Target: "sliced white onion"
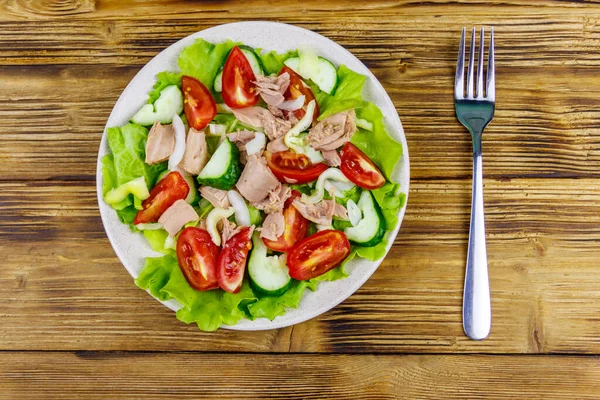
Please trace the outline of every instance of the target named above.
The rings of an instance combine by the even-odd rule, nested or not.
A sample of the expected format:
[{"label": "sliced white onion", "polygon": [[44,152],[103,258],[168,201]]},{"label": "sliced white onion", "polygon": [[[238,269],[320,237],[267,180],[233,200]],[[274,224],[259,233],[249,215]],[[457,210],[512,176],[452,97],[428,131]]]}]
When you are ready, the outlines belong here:
[{"label": "sliced white onion", "polygon": [[158,230],[163,228],[163,225],[159,223],[141,223],[134,226],[141,231],[146,230]]},{"label": "sliced white onion", "polygon": [[175,144],[173,152],[169,158],[168,167],[171,170],[175,170],[181,161],[183,157],[185,151],[186,139],[185,127],[179,115],[175,114],[172,122],[175,132]]},{"label": "sliced white onion", "polygon": [[345,197],[345,192],[351,189],[355,186],[352,182],[348,182],[330,181],[329,180],[324,183],[324,189],[328,192],[333,192],[335,197]]},{"label": "sliced white onion", "polygon": [[302,132],[308,129],[312,123],[316,104],[316,100],[311,100],[307,106],[306,113],[297,123],[297,124],[288,131],[284,137],[284,143],[290,148],[294,150],[297,146],[297,143],[293,143],[293,140],[289,141],[297,136]]},{"label": "sliced white onion", "polygon": [[250,226],[250,216],[248,208],[245,201],[241,195],[237,192],[231,189],[228,193],[228,198],[234,210],[235,214],[236,223],[241,226]]},{"label": "sliced white onion", "polygon": [[260,132],[256,132],[254,138],[245,145],[245,148],[248,155],[259,153],[265,148],[266,144],[266,137],[264,133]]},{"label": "sliced white onion", "polygon": [[164,245],[165,249],[176,249],[177,240],[172,236],[171,235],[167,235]]},{"label": "sliced white onion", "polygon": [[221,246],[221,236],[219,233],[217,226],[218,222],[223,218],[228,218],[235,213],[235,209],[232,207],[227,208],[229,209],[217,208],[213,209],[207,216],[206,221],[206,229],[210,235],[212,240],[217,246]]},{"label": "sliced white onion", "polygon": [[356,203],[351,199],[349,200],[348,200],[346,205],[349,219],[352,225],[353,226],[357,226],[362,219],[363,218],[362,213],[360,209]]},{"label": "sliced white onion", "polygon": [[232,114],[233,112],[231,108],[225,104],[223,103],[220,103],[216,104],[217,109],[217,113],[226,114]]},{"label": "sliced white onion", "polygon": [[276,107],[282,110],[293,111],[300,109],[304,105],[305,97],[306,96],[302,95],[297,98],[298,99],[284,101],[278,105]]},{"label": "sliced white onion", "polygon": [[317,180],[314,193],[312,195],[308,196],[305,194],[302,195],[301,200],[306,203],[311,203],[315,204],[323,200],[325,186],[325,182],[327,181],[350,182],[340,170],[332,167],[328,169],[321,174]]},{"label": "sliced white onion", "polygon": [[208,126],[210,134],[217,135],[224,135],[226,132],[226,127],[225,125],[217,124],[209,124]]},{"label": "sliced white onion", "polygon": [[329,230],[334,229],[332,225],[324,225],[316,224],[317,231]]}]

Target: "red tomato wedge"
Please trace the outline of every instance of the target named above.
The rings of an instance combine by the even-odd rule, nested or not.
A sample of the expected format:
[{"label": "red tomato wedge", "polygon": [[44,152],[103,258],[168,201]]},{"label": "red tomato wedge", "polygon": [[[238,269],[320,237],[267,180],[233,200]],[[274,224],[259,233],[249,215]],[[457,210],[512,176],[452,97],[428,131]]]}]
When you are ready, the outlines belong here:
[{"label": "red tomato wedge", "polygon": [[222,78],[222,96],[225,103],[232,108],[243,108],[256,105],[259,100],[254,82],[256,78],[250,64],[245,56],[238,46],[235,46],[230,52],[224,66]]},{"label": "red tomato wedge", "polygon": [[287,262],[289,269],[289,275],[293,278],[299,280],[308,280],[319,276],[327,272],[337,266],[347,257],[350,252],[350,243],[343,232],[335,230],[324,230],[310,236],[297,243],[288,253]]},{"label": "red tomato wedge", "polygon": [[150,196],[142,202],[142,210],[138,211],[134,220],[135,225],[142,223],[152,223],[157,222],[161,215],[177,200],[186,198],[190,189],[187,183],[179,172],[175,171],[170,173],[157,183],[150,192]]},{"label": "red tomato wedge", "polygon": [[293,111],[294,114],[297,119],[301,119],[306,113],[306,106],[313,100],[315,100],[315,107],[313,121],[315,124],[320,113],[319,107],[311,88],[305,85],[301,77],[297,73],[285,65],[280,72],[279,75],[287,72],[290,76],[290,85],[284,95],[285,100],[292,100],[296,99],[302,95],[304,95],[305,99],[303,108]]},{"label": "red tomato wedge", "polygon": [[176,249],[178,263],[183,274],[189,284],[193,288],[200,291],[215,289],[219,287],[217,277],[216,271],[219,254],[219,247],[214,244],[209,234],[206,230],[194,227],[188,227],[183,230],[179,236]]},{"label": "red tomato wedge", "polygon": [[377,166],[357,147],[348,141],[344,146],[340,152],[341,163],[340,168],[343,174],[351,181],[358,186],[365,189],[372,190],[381,187],[385,184],[385,178]]},{"label": "red tomato wedge", "polygon": [[300,240],[304,239],[308,231],[308,220],[302,216],[292,204],[293,199],[300,197],[300,193],[298,191],[294,190],[291,197],[286,202],[285,208],[283,212],[284,218],[284,233],[275,241],[264,238],[262,239],[266,247],[272,250],[280,252],[287,252]]},{"label": "red tomato wedge", "polygon": [[182,76],[182,90],[184,98],[184,112],[189,125],[195,129],[200,130],[207,126],[213,119],[216,115],[217,111],[216,104],[209,90],[198,80],[189,76]]},{"label": "red tomato wedge", "polygon": [[219,287],[224,290],[231,293],[236,293],[240,291],[244,275],[248,253],[252,247],[251,236],[251,231],[250,227],[245,227],[226,241],[218,258],[217,267],[217,278]]},{"label": "red tomato wedge", "polygon": [[266,152],[267,163],[272,172],[281,182],[295,184],[300,184],[310,182],[316,180],[321,173],[328,169],[328,166],[324,163],[313,164],[306,155],[296,153],[288,150],[288,151],[274,153]]}]

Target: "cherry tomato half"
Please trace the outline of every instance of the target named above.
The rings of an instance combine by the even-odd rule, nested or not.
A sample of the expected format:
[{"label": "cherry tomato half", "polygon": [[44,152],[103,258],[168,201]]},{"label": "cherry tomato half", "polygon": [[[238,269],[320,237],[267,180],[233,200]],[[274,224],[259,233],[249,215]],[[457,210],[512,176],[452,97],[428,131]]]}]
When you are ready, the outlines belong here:
[{"label": "cherry tomato half", "polygon": [[324,163],[313,164],[306,155],[296,153],[288,150],[288,151],[274,153],[266,152],[267,163],[272,172],[281,182],[295,184],[300,184],[310,182],[315,180],[329,167]]},{"label": "cherry tomato half", "polygon": [[223,69],[222,82],[222,96],[225,103],[232,108],[244,108],[258,104],[259,98],[254,83],[256,78],[250,64],[245,56],[238,46],[235,46],[230,52]]},{"label": "cherry tomato half", "polygon": [[142,210],[138,211],[134,220],[135,225],[142,223],[152,223],[157,222],[162,214],[174,203],[178,200],[186,198],[190,189],[187,183],[179,172],[173,171],[158,182],[150,192],[150,196],[142,202]]},{"label": "cherry tomato half", "polygon": [[217,263],[217,273],[218,285],[224,290],[231,293],[236,293],[240,291],[244,275],[248,253],[252,247],[251,236],[251,231],[250,227],[244,227],[242,230],[233,236],[224,244]]},{"label": "cherry tomato half", "polygon": [[279,75],[287,72],[290,76],[290,85],[284,95],[285,100],[292,100],[296,99],[302,95],[306,96],[305,97],[303,108],[293,111],[294,114],[297,119],[301,119],[306,113],[306,106],[313,100],[315,100],[315,108],[313,118],[313,122],[316,122],[320,114],[319,106],[311,89],[303,82],[301,77],[297,73],[285,65],[280,72]]},{"label": "cherry tomato half", "polygon": [[377,166],[357,147],[348,141],[344,146],[340,152],[341,163],[340,168],[343,174],[351,181],[359,187],[370,190],[377,189],[385,184],[385,178]]},{"label": "cherry tomato half", "polygon": [[176,249],[179,266],[185,278],[192,288],[201,291],[209,290],[218,288],[218,283],[216,271],[219,254],[219,247],[214,244],[210,235],[206,230],[194,227],[188,227],[183,230],[179,236]]},{"label": "cherry tomato half", "polygon": [[198,80],[189,76],[182,76],[182,90],[184,98],[184,112],[189,125],[195,129],[200,130],[207,126],[213,119],[216,115],[217,111],[216,104],[209,90]]},{"label": "cherry tomato half", "polygon": [[350,243],[343,232],[335,230],[324,230],[310,236],[297,243],[288,253],[287,262],[289,269],[289,275],[293,278],[299,280],[308,280],[319,276],[327,272],[337,266],[347,257],[350,252]]},{"label": "cherry tomato half", "polygon": [[300,197],[300,193],[298,191],[294,190],[291,197],[286,202],[285,208],[283,212],[284,220],[284,233],[275,241],[264,238],[262,239],[266,247],[272,250],[280,252],[286,252],[290,250],[297,241],[304,239],[308,231],[308,220],[302,216],[298,210],[291,204],[294,198]]}]

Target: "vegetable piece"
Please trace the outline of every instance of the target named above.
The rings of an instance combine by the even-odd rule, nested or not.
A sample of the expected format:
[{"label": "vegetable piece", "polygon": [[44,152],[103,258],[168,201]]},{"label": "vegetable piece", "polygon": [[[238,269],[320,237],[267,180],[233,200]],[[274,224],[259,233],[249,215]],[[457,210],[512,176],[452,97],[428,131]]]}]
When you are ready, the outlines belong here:
[{"label": "vegetable piece", "polygon": [[297,136],[302,132],[306,130],[311,126],[316,106],[316,101],[312,100],[308,105],[306,110],[306,114],[288,131],[284,137],[284,143],[291,149],[296,150],[298,144],[289,140]]},{"label": "vegetable piece", "polygon": [[385,183],[385,178],[377,166],[357,147],[348,141],[344,146],[340,152],[341,162],[340,168],[346,177],[358,186],[369,190],[373,190],[383,186]]},{"label": "vegetable piece", "polygon": [[219,286],[224,290],[231,293],[237,293],[241,290],[249,250],[252,248],[251,234],[252,230],[250,227],[245,227],[226,241],[219,255],[217,266],[217,277]]},{"label": "vegetable piece", "polygon": [[292,111],[296,111],[302,108],[304,104],[305,100],[305,96],[304,95],[300,95],[297,99],[294,99],[286,100],[276,106],[281,110]]},{"label": "vegetable piece", "polygon": [[229,190],[233,188],[241,175],[242,169],[239,157],[239,149],[226,137],[214,153],[211,158],[197,178],[198,184],[210,186],[222,190]]},{"label": "vegetable piece", "polygon": [[121,202],[126,199],[129,194],[132,194],[140,200],[144,200],[150,196],[146,183],[145,176],[140,177],[125,183],[109,191],[104,198],[107,203],[111,205],[114,205]]},{"label": "vegetable piece", "polygon": [[300,184],[311,182],[317,179],[322,173],[328,169],[327,165],[323,163],[313,164],[307,156],[302,154],[297,154],[291,151],[286,151],[274,153],[266,152],[267,163],[269,167],[278,180],[285,183]]},{"label": "vegetable piece", "polygon": [[351,227],[345,229],[344,232],[349,240],[354,244],[364,247],[371,247],[380,243],[384,237],[386,228],[386,224],[381,211],[372,194],[370,191],[363,191],[359,201],[358,206],[363,216],[359,223]]},{"label": "vegetable piece", "polygon": [[185,127],[179,115],[175,114],[173,117],[172,125],[173,125],[175,133],[175,146],[173,152],[169,158],[168,165],[169,170],[177,170],[178,166],[182,159],[185,152],[186,142],[186,136]]},{"label": "vegetable piece", "polygon": [[304,95],[304,106],[301,108],[293,112],[297,119],[301,119],[306,113],[306,109],[309,103],[313,100],[315,100],[315,109],[313,113],[313,123],[316,121],[320,113],[319,106],[311,89],[302,80],[300,76],[295,71],[285,65],[281,70],[279,74],[288,73],[290,77],[290,84],[284,96],[286,100],[290,100],[297,99]]},{"label": "vegetable piece", "polygon": [[188,195],[190,188],[180,173],[174,170],[154,186],[150,193],[149,197],[144,200],[142,204],[142,209],[137,214],[133,222],[136,225],[142,223],[150,223],[157,222],[161,215],[176,201],[180,199],[185,199]]},{"label": "vegetable piece", "polygon": [[225,104],[232,108],[242,108],[252,106],[257,104],[259,99],[254,83],[256,79],[254,72],[252,70],[251,65],[244,54],[236,45],[229,54],[223,70],[223,79],[222,94]]},{"label": "vegetable piece", "polygon": [[135,113],[131,119],[134,123],[145,126],[149,126],[154,124],[157,121],[163,124],[168,124],[172,122],[173,115],[181,113],[184,107],[184,101],[180,90],[177,85],[171,85],[166,87],[161,91],[158,99],[152,104],[145,104]]},{"label": "vegetable piece", "polygon": [[[243,45],[239,45],[240,50],[244,55],[249,63],[253,72],[255,76],[258,75],[264,75],[262,64],[259,58],[251,47]],[[223,68],[215,77],[213,85],[213,90],[218,93],[222,92]]]},{"label": "vegetable piece", "polygon": [[322,57],[318,57],[306,48],[300,52],[300,56],[289,58],[284,61],[284,64],[296,72],[305,79],[310,79],[324,92],[329,94],[333,93],[336,88],[338,83],[338,79],[336,67],[328,60]]},{"label": "vegetable piece", "polygon": [[291,204],[294,198],[300,197],[300,193],[294,190],[291,197],[286,202],[285,208],[283,212],[284,220],[284,233],[275,241],[264,238],[261,239],[269,249],[280,252],[287,252],[292,248],[294,244],[306,237],[309,224],[307,219],[303,217],[297,209]]},{"label": "vegetable piece", "polygon": [[183,230],[177,241],[177,256],[179,266],[185,278],[191,287],[197,290],[202,291],[214,289],[218,288],[218,283],[216,271],[219,249],[212,241],[208,232],[202,229],[193,227],[188,227]]},{"label": "vegetable piece", "polygon": [[251,225],[249,209],[245,201],[241,195],[237,191],[231,190],[226,193],[231,204],[235,211],[235,217],[237,225],[245,226],[249,226]]},{"label": "vegetable piece", "polygon": [[235,209],[232,207],[226,209],[220,208],[215,208],[207,214],[206,222],[206,226],[207,230],[211,237],[214,244],[220,247],[221,243],[221,236],[218,230],[217,225],[222,218],[228,218],[235,213]]},{"label": "vegetable piece", "polygon": [[338,169],[332,167],[321,173],[317,180],[313,194],[309,196],[305,194],[302,195],[302,201],[306,203],[317,203],[324,199],[325,182],[328,180],[333,181],[346,182],[350,182],[346,176]]},{"label": "vegetable piece", "polygon": [[351,199],[349,199],[346,204],[346,206],[348,213],[349,220],[352,225],[353,226],[357,226],[362,219],[363,218],[362,213],[360,209],[356,203]]},{"label": "vegetable piece", "polygon": [[184,109],[186,118],[190,126],[197,130],[201,130],[209,124],[216,115],[217,109],[215,101],[207,88],[198,80],[189,76],[182,76],[182,90],[184,97]]},{"label": "vegetable piece", "polygon": [[247,143],[246,143],[245,147],[246,149],[247,155],[256,154],[260,152],[261,150],[265,148],[266,144],[266,136],[264,133],[260,132],[255,132],[255,137]]},{"label": "vegetable piece", "polygon": [[292,282],[286,263],[287,258],[285,254],[272,256],[267,256],[267,248],[261,239],[259,234],[255,233],[252,238],[253,246],[248,265],[248,270],[250,279],[250,283],[255,292],[269,296],[277,296],[285,292],[290,286]]},{"label": "vegetable piece", "polygon": [[[185,200],[188,204],[194,205],[196,203],[201,199],[199,194],[197,185],[192,176],[178,169],[176,171],[180,173],[185,181],[188,185],[190,190]],[[165,170],[158,176],[157,183],[161,181],[165,177],[173,171]]]},{"label": "vegetable piece", "polygon": [[322,275],[340,264],[350,254],[350,244],[344,233],[336,230],[323,230],[312,235],[306,238],[294,245],[288,254],[287,262],[289,269],[289,273],[292,278],[299,280],[308,280]]},{"label": "vegetable piece", "polygon": [[373,123],[372,123],[365,119],[357,118],[355,121],[356,126],[363,129],[370,131],[373,131]]},{"label": "vegetable piece", "polygon": [[222,82],[223,70],[220,70],[216,76],[215,77],[213,84],[213,88],[214,92],[219,93],[223,92],[222,91]]},{"label": "vegetable piece", "polygon": [[147,230],[145,231],[151,231],[163,229],[163,228],[162,224],[158,223],[148,223],[146,224],[140,224],[136,225],[136,228],[141,231]]}]

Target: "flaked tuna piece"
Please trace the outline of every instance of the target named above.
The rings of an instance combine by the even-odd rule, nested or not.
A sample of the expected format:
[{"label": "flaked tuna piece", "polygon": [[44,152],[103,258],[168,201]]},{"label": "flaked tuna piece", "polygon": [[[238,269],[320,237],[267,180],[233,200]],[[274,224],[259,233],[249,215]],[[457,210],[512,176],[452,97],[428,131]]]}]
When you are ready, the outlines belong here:
[{"label": "flaked tuna piece", "polygon": [[148,164],[155,164],[167,160],[173,152],[175,145],[175,131],[172,124],[167,125],[163,125],[157,121],[156,121],[149,132],[146,145],[146,155],[145,162]]},{"label": "flaked tuna piece", "polygon": [[216,208],[229,208],[230,204],[227,193],[227,191],[222,190],[207,186],[202,186],[199,191],[201,196],[207,200]]},{"label": "flaked tuna piece", "polygon": [[298,199],[294,199],[292,205],[308,220],[320,225],[331,225],[336,203],[334,200],[323,200],[317,203],[311,204],[304,203]]},{"label": "flaked tuna piece", "polygon": [[334,207],[333,216],[343,220],[349,220],[347,209],[342,205],[336,202],[335,201]]},{"label": "flaked tuna piece", "polygon": [[288,186],[280,184],[279,187],[269,192],[268,196],[265,199],[253,205],[258,209],[265,211],[265,213],[269,214],[273,213],[282,212],[286,201],[291,197],[291,190]]},{"label": "flaked tuna piece", "polygon": [[354,110],[350,110],[338,113],[324,119],[311,128],[307,136],[307,140],[310,146],[317,150],[334,150],[342,146],[349,141],[357,129],[355,123],[356,115]]},{"label": "flaked tuna piece", "polygon": [[268,110],[264,108],[256,106],[252,106],[254,107],[249,107],[236,109],[232,109],[233,115],[241,122],[246,125],[254,128],[259,129],[263,128],[263,115],[267,114],[272,117],[272,116]]},{"label": "flaked tuna piece", "polygon": [[186,223],[200,219],[193,207],[183,200],[180,199],[173,203],[160,217],[158,221],[171,236],[175,236]]},{"label": "flaked tuna piece", "polygon": [[193,175],[198,175],[209,161],[210,156],[206,141],[206,136],[204,131],[198,131],[193,128],[190,128],[187,135],[186,142],[186,148],[182,160],[179,165],[183,170]]},{"label": "flaked tuna piece", "polygon": [[[221,230],[222,246],[232,237],[241,231],[245,226],[238,226],[234,223],[225,218],[222,218],[219,223],[221,226]],[[249,236],[251,237],[255,227],[254,225],[250,226],[250,231]]]},{"label": "flaked tuna piece", "polygon": [[262,127],[269,140],[275,140],[284,136],[293,126],[291,122],[274,116],[269,112],[261,115]]},{"label": "flaked tuna piece", "polygon": [[261,232],[260,234],[261,238],[265,238],[269,240],[276,241],[284,233],[285,225],[284,215],[280,212],[268,214],[263,222],[262,228],[259,228]]},{"label": "flaked tuna piece", "polygon": [[255,83],[258,92],[263,100],[270,106],[276,106],[280,104],[285,100],[284,95],[290,84],[290,76],[287,72],[275,77],[257,75]]},{"label": "flaked tuna piece", "polygon": [[272,152],[270,153],[275,153],[289,150],[288,146],[285,143],[283,138],[278,138],[278,139],[271,141],[267,144],[267,151]]},{"label": "flaked tuna piece", "polygon": [[227,134],[227,137],[237,146],[240,151],[240,161],[242,164],[246,164],[247,158],[246,144],[252,140],[255,136],[255,132],[247,130],[238,130],[238,131]]},{"label": "flaked tuna piece", "polygon": [[284,118],[284,112],[280,109],[275,106],[268,105],[267,109],[274,117],[279,118]]},{"label": "flaked tuna piece", "polygon": [[326,164],[332,167],[337,167],[341,165],[341,159],[337,151],[335,150],[322,150],[322,155],[325,160]]},{"label": "flaked tuna piece", "polygon": [[249,156],[247,162],[237,183],[236,186],[241,195],[249,201],[253,206],[267,197],[269,192],[279,187],[280,183],[268,167],[264,157],[258,157],[254,154]]}]

